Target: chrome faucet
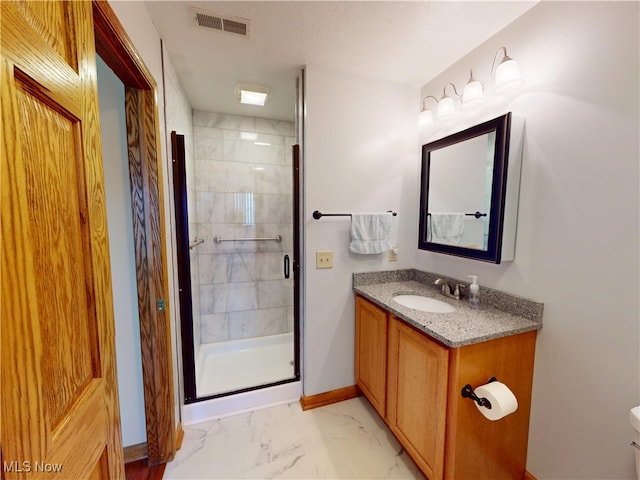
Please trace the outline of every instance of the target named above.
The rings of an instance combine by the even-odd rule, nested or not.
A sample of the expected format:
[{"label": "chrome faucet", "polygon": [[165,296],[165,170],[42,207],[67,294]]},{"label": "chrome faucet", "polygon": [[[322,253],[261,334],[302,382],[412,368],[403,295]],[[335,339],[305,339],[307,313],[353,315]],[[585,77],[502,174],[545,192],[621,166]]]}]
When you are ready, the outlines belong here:
[{"label": "chrome faucet", "polygon": [[459,300],[463,294],[463,289],[466,288],[466,285],[460,284],[455,284],[455,288],[453,293],[451,293],[451,289],[449,285],[444,279],[438,278],[435,282],[436,285],[442,285],[442,293],[447,297],[454,298]]}]

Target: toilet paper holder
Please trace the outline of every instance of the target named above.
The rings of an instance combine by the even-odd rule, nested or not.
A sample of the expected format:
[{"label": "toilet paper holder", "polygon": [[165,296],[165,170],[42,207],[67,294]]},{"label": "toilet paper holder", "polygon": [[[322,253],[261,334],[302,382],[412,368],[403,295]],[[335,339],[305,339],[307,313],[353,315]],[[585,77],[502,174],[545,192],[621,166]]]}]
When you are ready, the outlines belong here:
[{"label": "toilet paper holder", "polygon": [[[490,402],[487,398],[480,398],[474,393],[473,388],[470,384],[466,384],[462,389],[461,394],[463,398],[469,398],[475,401],[479,406],[489,409],[493,408]],[[487,383],[490,383],[498,380],[496,377],[491,377]]]}]

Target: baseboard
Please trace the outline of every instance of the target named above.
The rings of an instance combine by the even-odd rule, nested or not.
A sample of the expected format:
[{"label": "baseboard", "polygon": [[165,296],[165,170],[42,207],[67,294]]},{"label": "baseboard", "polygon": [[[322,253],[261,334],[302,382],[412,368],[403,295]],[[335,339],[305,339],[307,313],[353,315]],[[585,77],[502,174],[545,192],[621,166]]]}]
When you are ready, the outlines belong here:
[{"label": "baseboard", "polygon": [[[124,460],[125,464],[148,458],[147,442],[141,443],[129,446],[123,448],[124,454]],[[176,451],[181,448],[184,435],[184,431],[182,427],[182,422],[179,422],[176,427],[175,442]]]},{"label": "baseboard", "polygon": [[524,480],[537,480],[532,474],[527,471],[525,471]]},{"label": "baseboard", "polygon": [[358,387],[354,385],[314,395],[300,397],[300,403],[303,411],[355,398],[361,395],[361,393]]},{"label": "baseboard", "polygon": [[182,427],[182,422],[179,422],[176,428],[176,436],[175,434],[176,443],[175,441],[176,450],[177,452],[181,448],[184,436],[184,431]]},{"label": "baseboard", "polygon": [[148,458],[147,443],[145,442],[129,446],[123,448],[124,454],[124,460],[125,464],[133,462],[144,459]]}]

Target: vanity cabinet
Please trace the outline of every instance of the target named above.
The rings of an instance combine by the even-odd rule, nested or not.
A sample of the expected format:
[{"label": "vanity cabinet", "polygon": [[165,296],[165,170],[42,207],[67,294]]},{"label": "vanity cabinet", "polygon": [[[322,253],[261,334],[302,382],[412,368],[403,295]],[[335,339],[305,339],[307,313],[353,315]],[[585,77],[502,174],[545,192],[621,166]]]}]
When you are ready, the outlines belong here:
[{"label": "vanity cabinet", "polygon": [[356,302],[355,337],[357,354],[355,361],[355,369],[356,383],[363,392],[380,415],[384,418],[386,409],[387,361],[388,315],[386,311],[358,296]]},{"label": "vanity cabinet", "polygon": [[442,478],[443,475],[447,396],[448,349],[438,344],[423,334],[390,315],[390,324],[388,342],[387,411],[386,422],[424,473],[430,478]]},{"label": "vanity cabinet", "polygon": [[[443,344],[380,307],[358,295],[356,301],[356,378],[357,384],[422,471],[430,480],[449,479],[523,479],[525,474],[536,330],[454,348]],[[517,411],[497,421],[490,421],[481,414],[473,401],[461,396],[461,390],[467,383],[475,387],[486,383],[493,375],[513,391],[519,403]]]}]

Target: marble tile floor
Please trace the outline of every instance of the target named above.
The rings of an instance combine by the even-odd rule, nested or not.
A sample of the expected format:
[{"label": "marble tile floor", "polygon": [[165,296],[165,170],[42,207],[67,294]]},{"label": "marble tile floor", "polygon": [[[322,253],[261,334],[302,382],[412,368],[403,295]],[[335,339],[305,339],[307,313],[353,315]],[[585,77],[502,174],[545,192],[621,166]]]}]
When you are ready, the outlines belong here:
[{"label": "marble tile floor", "polygon": [[364,397],[353,399],[303,412],[298,402],[268,408],[186,427],[182,447],[174,460],[167,465],[164,476],[166,480],[210,479],[425,479]]}]

